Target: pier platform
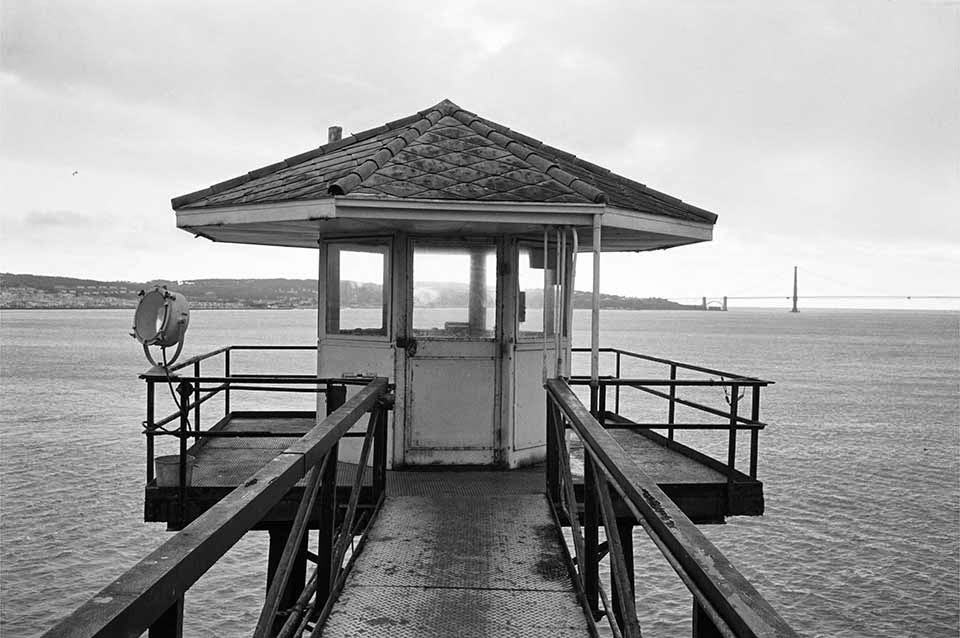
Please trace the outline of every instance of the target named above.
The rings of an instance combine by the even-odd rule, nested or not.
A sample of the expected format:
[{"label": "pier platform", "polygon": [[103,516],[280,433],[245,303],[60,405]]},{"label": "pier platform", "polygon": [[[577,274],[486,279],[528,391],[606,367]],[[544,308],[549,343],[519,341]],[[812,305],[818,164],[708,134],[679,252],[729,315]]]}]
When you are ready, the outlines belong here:
[{"label": "pier platform", "polygon": [[[166,522],[170,529],[179,529],[207,510],[313,427],[316,418],[313,412],[235,412],[211,428],[211,432],[260,434],[256,436],[225,436],[202,438],[187,450],[196,460],[184,504],[184,518],[180,519],[177,486],[158,486],[155,481],[146,486],[144,516],[147,522]],[[734,481],[729,481],[721,463],[649,431],[640,432],[623,428],[621,423],[610,422],[618,428],[608,430],[640,466],[693,521],[699,523],[717,523],[732,515],[758,515],[763,513],[762,483],[739,473]],[[389,470],[386,476],[388,494],[431,496],[464,489],[462,480],[447,483],[448,473],[439,471],[409,472]],[[261,529],[291,521],[302,494],[302,481],[258,524]],[[346,502],[354,477],[355,465],[340,462],[338,470],[339,502]],[[533,472],[528,478],[536,485],[535,493],[543,493],[543,468],[505,474],[520,476]],[[570,457],[576,479],[583,453],[572,439]],[[461,477],[470,475],[487,477],[502,474],[497,472],[478,471],[457,474]],[[368,475],[365,490],[372,480]],[[361,495],[361,503],[369,502]]]},{"label": "pier platform", "polygon": [[543,470],[450,472],[429,471],[397,472],[376,522],[322,630],[325,636],[461,636],[465,637],[526,636],[589,636],[588,625],[563,556],[562,540],[544,495]]}]

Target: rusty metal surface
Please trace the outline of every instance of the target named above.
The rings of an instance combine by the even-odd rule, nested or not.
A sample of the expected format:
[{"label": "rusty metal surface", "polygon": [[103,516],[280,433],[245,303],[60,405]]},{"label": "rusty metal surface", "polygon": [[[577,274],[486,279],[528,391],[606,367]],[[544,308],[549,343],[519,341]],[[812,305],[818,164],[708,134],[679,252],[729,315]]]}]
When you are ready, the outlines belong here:
[{"label": "rusty metal surface", "polygon": [[[664,447],[638,433],[623,429],[610,429],[606,431],[621,445],[631,458],[638,465],[658,484],[727,484],[727,478],[724,474],[678,452]],[[582,446],[578,448],[578,455],[582,460]]]},{"label": "rusty metal surface", "polygon": [[[560,538],[543,495],[525,494],[491,496],[465,498],[451,495],[389,497],[322,633],[327,636],[588,636],[588,624],[577,599],[561,551]],[[466,473],[459,475],[484,474],[494,477],[511,473]]]},{"label": "rusty metal surface", "polygon": [[[202,441],[201,445],[192,447],[189,453],[196,458],[190,484],[193,487],[232,488],[239,486],[281,452],[295,443],[316,424],[315,417],[263,416],[248,413],[241,416],[235,416],[223,426],[222,431],[290,433],[290,437],[280,437],[210,438]],[[338,485],[352,485],[356,465],[340,462],[338,473]],[[371,485],[372,473],[364,478],[364,485]],[[301,480],[298,485],[305,484]]]},{"label": "rusty metal surface", "polygon": [[339,603],[320,635],[332,637],[388,636],[399,638],[455,637],[463,638],[530,637],[581,637],[589,635],[583,613],[573,593],[434,588],[430,589],[373,587],[347,589],[340,598],[350,603]]},{"label": "rusty metal surface", "polygon": [[544,473],[542,464],[517,470],[505,471],[455,471],[424,470],[414,471],[387,471],[387,495],[392,496],[448,496],[477,497],[494,495],[544,494]]}]

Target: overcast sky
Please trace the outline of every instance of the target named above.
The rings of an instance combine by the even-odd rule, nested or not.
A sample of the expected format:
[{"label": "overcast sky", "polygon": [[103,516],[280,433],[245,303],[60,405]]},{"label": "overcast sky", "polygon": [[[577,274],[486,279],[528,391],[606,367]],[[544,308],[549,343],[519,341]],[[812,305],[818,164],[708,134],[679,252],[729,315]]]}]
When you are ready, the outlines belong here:
[{"label": "overcast sky", "polygon": [[0,271],[114,279],[229,277],[316,277],[313,251],[213,244],[177,230],[169,199],[322,144],[329,125],[342,124],[345,135],[416,112],[447,97],[469,110],[719,214],[714,242],[655,253],[604,256],[603,291],[632,295],[678,297],[789,293],[793,265],[800,266],[802,291],[811,294],[960,294],[960,4],[951,2],[461,2],[318,3],[314,2],[56,2],[5,0],[2,6]]}]

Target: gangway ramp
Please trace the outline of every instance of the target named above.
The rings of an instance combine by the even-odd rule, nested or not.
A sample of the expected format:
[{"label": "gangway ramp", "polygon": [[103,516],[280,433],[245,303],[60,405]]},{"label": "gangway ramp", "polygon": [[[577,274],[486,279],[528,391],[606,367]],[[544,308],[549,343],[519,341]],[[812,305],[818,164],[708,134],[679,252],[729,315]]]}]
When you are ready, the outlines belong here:
[{"label": "gangway ramp", "polygon": [[563,542],[544,493],[543,470],[538,471],[396,472],[379,516],[323,628],[322,636],[588,636],[590,629],[565,562]]}]

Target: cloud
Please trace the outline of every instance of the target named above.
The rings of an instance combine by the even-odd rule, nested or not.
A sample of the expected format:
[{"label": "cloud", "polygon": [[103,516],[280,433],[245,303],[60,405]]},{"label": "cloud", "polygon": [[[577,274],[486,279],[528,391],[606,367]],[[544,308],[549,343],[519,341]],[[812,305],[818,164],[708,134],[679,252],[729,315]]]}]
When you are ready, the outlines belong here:
[{"label": "cloud", "polygon": [[28,228],[32,227],[45,229],[58,228],[72,229],[86,227],[95,223],[102,223],[108,220],[88,214],[66,210],[34,210],[25,214],[21,220],[22,225]]},{"label": "cloud", "polygon": [[[669,251],[656,259],[659,289],[701,288],[696,278],[734,279],[756,271],[767,246],[776,246],[769,271],[778,273],[803,257],[844,267],[860,242],[876,247],[892,263],[902,259],[915,279],[929,263],[896,246],[928,246],[932,251],[960,238],[960,222],[953,212],[960,195],[956,148],[960,148],[960,51],[955,8],[899,3],[659,3],[558,1],[550,3],[479,2],[436,5],[425,1],[342,3],[129,3],[35,2],[12,0],[2,4],[0,50],[0,156],[3,184],[4,261],[43,266],[56,263],[58,272],[129,278],[179,254],[180,279],[218,273],[294,276],[278,253],[257,247],[212,246],[175,230],[169,199],[306,150],[325,141],[327,125],[340,124],[346,134],[404,116],[448,97],[470,110],[721,215],[714,246]],[[857,267],[856,277],[866,282],[870,269]],[[653,285],[634,279],[622,285]],[[49,256],[38,257],[38,241]]]}]

